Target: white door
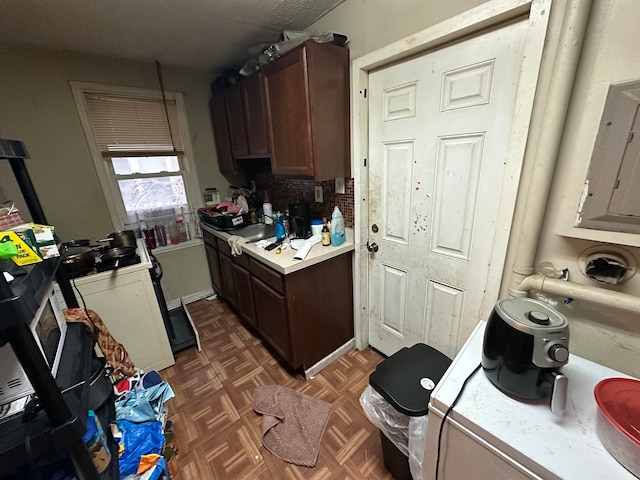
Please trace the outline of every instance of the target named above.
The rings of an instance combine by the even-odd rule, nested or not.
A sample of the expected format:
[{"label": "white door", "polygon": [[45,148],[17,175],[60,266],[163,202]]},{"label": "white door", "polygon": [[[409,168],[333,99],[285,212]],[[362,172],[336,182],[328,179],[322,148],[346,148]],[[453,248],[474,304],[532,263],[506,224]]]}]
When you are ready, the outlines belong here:
[{"label": "white door", "polygon": [[[453,358],[479,319],[479,311],[483,302],[492,304],[498,299],[499,281],[488,285],[488,275],[496,234],[505,235],[509,232],[495,232],[498,213],[527,25],[523,20],[369,74],[369,242],[377,244],[378,250],[369,254],[369,343],[389,356],[403,347],[423,341]],[[497,258],[504,259],[504,250]]]}]

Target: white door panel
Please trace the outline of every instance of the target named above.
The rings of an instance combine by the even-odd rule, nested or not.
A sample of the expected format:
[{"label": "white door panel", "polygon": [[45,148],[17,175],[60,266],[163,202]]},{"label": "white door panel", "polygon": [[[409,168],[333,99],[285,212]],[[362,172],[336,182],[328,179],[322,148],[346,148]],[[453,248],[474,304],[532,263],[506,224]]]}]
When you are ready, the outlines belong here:
[{"label": "white door panel", "polygon": [[371,345],[389,356],[400,348],[420,342],[427,343],[453,357],[462,343],[461,333],[476,324],[482,301],[497,301],[498,290],[486,291],[488,267],[494,247],[495,226],[499,208],[517,87],[527,26],[524,20],[369,74],[369,241],[379,244],[378,253],[369,253],[369,338]]}]

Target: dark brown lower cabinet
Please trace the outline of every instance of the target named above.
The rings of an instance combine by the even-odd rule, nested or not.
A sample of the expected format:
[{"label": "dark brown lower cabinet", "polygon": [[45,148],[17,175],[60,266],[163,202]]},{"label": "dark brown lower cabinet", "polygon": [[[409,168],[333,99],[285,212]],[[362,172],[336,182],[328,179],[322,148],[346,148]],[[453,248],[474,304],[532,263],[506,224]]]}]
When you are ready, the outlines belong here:
[{"label": "dark brown lower cabinet", "polygon": [[237,293],[233,271],[234,271],[233,266],[232,259],[219,252],[220,269],[222,282],[224,286],[224,292],[223,297],[234,309],[237,308]]},{"label": "dark brown lower cabinet", "polygon": [[221,298],[229,304],[247,324],[254,328],[282,359],[292,368],[306,370],[353,338],[354,330],[353,319],[352,256],[349,252],[286,275],[282,274],[246,254],[232,258],[229,246],[222,240],[205,231],[205,239],[210,268],[216,272],[211,271],[212,283],[218,278],[221,286]]},{"label": "dark brown lower cabinet", "polygon": [[243,319],[253,327],[257,328],[256,314],[254,298],[254,293],[252,287],[251,276],[248,270],[234,263],[232,266],[233,270],[233,280],[237,295],[236,296],[236,307],[240,316]]},{"label": "dark brown lower cabinet", "polygon": [[205,251],[208,263],[211,281],[214,290],[218,295],[223,295],[221,276],[221,271],[217,248],[214,237],[208,233],[205,237]]},{"label": "dark brown lower cabinet", "polygon": [[258,327],[260,332],[265,339],[288,363],[292,363],[291,354],[291,342],[289,334],[290,332],[288,321],[286,300],[285,296],[277,292],[256,277],[253,277],[254,298],[258,307],[257,312]]}]

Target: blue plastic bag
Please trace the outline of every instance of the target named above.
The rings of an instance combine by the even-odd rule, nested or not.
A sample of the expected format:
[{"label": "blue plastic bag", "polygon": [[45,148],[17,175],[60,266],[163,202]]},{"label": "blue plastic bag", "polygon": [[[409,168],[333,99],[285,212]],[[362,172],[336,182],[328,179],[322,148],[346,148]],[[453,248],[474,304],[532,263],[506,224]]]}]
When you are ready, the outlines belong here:
[{"label": "blue plastic bag", "polygon": [[119,469],[121,478],[131,475],[136,473],[142,455],[154,453],[161,455],[165,438],[162,432],[162,426],[161,422],[155,422],[135,423],[124,420],[116,420],[116,424],[122,433],[122,438],[120,443],[124,445],[124,449],[119,459]]}]

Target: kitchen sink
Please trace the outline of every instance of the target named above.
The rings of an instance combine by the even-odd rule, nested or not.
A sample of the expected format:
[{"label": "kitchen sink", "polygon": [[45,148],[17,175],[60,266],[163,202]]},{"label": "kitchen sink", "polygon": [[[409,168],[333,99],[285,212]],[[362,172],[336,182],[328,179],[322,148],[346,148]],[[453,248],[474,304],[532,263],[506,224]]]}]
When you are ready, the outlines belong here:
[{"label": "kitchen sink", "polygon": [[244,238],[248,242],[255,242],[264,239],[275,237],[275,224],[254,224],[239,228],[230,232],[234,235],[238,235]]}]

